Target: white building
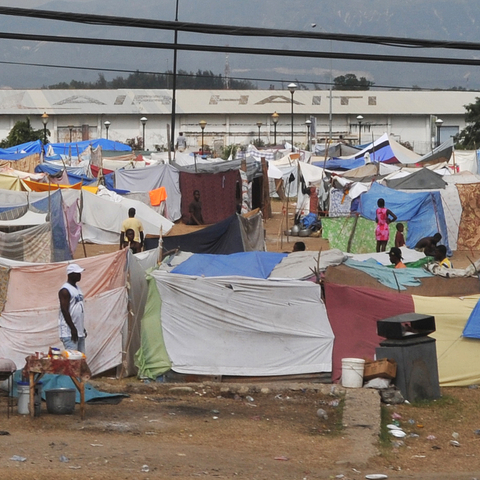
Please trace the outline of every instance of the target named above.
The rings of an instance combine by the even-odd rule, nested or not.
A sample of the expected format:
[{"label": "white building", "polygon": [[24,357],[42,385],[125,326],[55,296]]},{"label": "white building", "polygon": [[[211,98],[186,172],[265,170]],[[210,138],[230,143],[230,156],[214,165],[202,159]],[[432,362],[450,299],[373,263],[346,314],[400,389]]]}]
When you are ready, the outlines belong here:
[{"label": "white building", "polygon": [[[312,120],[311,130],[313,138],[322,143],[331,135],[334,142],[341,136],[354,142],[368,143],[386,132],[401,142],[409,142],[417,153],[424,154],[436,143],[438,133],[442,142],[465,127],[465,105],[475,102],[479,92],[451,91],[333,91],[330,99],[330,91],[298,90],[293,95],[294,143],[303,146],[307,144],[307,120]],[[143,136],[142,117],[146,117],[145,132],[146,149],[152,150],[167,146],[167,126],[171,121],[172,90],[143,90],[123,89],[119,90],[0,90],[0,138],[5,138],[15,122],[29,117],[34,128],[43,129],[41,116],[45,112],[48,116],[47,128],[51,133],[48,141],[59,142],[93,139],[107,136],[105,122],[110,122],[107,138],[124,142],[128,139]],[[292,95],[288,90],[177,90],[175,137],[182,130],[188,139],[189,147],[196,148],[201,145],[201,129],[198,122],[205,119],[204,141],[205,145],[220,147],[231,144],[245,144],[259,137],[267,144],[273,143],[275,130],[272,115],[276,111],[279,115],[276,130],[277,144],[291,141]],[[444,122],[438,131],[434,122],[439,118]],[[360,124],[357,119],[359,115],[363,117]]]}]

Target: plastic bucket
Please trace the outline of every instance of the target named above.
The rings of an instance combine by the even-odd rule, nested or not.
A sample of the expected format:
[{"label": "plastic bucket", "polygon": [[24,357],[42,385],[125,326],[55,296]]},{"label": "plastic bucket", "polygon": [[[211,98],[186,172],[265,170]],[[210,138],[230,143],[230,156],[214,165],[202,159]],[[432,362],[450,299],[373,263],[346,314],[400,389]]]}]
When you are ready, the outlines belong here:
[{"label": "plastic bucket", "polygon": [[355,388],[359,388],[363,386],[363,380],[365,360],[356,358],[342,358],[342,386],[346,387]]},{"label": "plastic bucket", "polygon": [[17,382],[18,401],[17,403],[18,413],[24,415],[29,415],[29,405],[30,391],[29,382]]},{"label": "plastic bucket", "polygon": [[48,413],[53,414],[72,414],[75,409],[75,405],[76,389],[72,388],[58,388],[45,391],[47,408]]}]

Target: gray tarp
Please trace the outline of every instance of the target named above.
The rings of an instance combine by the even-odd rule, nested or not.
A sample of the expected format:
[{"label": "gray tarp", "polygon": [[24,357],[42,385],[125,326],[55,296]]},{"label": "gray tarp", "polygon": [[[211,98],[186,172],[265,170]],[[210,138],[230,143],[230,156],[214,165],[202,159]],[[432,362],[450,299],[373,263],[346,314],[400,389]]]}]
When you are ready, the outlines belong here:
[{"label": "gray tarp", "polygon": [[115,172],[115,188],[132,192],[148,192],[164,186],[167,192],[166,211],[163,215],[170,220],[175,221],[181,218],[181,195],[179,185],[179,171],[174,167],[170,165],[157,165],[145,168],[126,170],[121,169]]}]

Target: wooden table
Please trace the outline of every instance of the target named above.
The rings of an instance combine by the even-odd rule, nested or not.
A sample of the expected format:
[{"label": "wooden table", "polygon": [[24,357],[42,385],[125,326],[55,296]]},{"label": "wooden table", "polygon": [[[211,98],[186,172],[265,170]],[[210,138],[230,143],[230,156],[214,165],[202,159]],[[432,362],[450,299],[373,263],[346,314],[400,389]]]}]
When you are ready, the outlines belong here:
[{"label": "wooden table", "polygon": [[29,406],[30,416],[34,418],[34,397],[35,385],[40,381],[44,374],[49,374],[66,375],[70,377],[78,390],[80,394],[80,409],[81,419],[84,420],[85,416],[85,382],[90,379],[91,373],[85,359],[77,360],[71,360],[64,358],[55,359],[53,358],[38,358],[33,355],[26,357],[26,365],[23,369],[23,376],[29,379],[29,387],[30,391]]}]

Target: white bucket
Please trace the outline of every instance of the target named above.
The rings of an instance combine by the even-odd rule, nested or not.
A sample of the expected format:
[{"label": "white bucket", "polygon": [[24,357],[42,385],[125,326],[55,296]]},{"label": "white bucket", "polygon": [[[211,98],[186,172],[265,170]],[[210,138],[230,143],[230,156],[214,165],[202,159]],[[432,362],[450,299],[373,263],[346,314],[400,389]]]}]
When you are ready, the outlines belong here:
[{"label": "white bucket", "polygon": [[29,415],[29,408],[30,388],[28,382],[17,382],[18,401],[17,405],[18,409],[18,413],[24,415]]},{"label": "white bucket", "polygon": [[365,360],[356,358],[342,358],[342,386],[346,387],[355,388],[359,388],[363,386],[363,380]]}]

